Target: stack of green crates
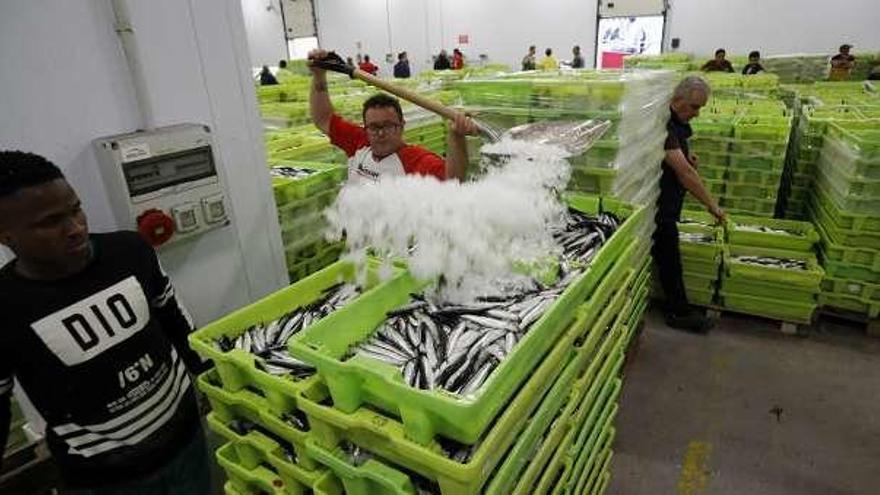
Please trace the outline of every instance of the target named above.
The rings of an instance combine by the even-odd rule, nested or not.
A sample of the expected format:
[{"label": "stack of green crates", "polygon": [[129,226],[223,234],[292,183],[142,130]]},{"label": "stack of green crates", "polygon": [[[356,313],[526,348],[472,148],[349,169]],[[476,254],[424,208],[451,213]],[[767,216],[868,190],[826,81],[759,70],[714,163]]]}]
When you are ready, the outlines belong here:
[{"label": "stack of green crates", "polygon": [[291,281],[295,281],[330,264],[338,259],[343,249],[343,242],[330,242],[324,238],[327,224],[322,211],[334,201],[347,174],[347,170],[344,166],[311,162],[299,162],[289,161],[275,167],[293,167],[315,171],[310,175],[300,178],[273,176],[273,192],[277,209],[287,268]]},{"label": "stack of green crates", "polygon": [[[814,251],[818,236],[810,223],[757,217],[732,216],[727,227],[727,244],[724,249],[724,256],[719,295],[722,306],[728,310],[796,323],[810,323],[816,308],[821,281],[824,274],[816,259]],[[777,260],[795,260],[804,263],[804,268],[781,266]],[[745,256],[762,258],[770,261],[764,264],[754,264],[738,259]]]},{"label": "stack of green crates", "polygon": [[722,244],[722,234],[721,227],[717,225],[713,217],[707,213],[686,211],[682,213],[681,219],[678,226],[680,238],[680,249],[682,261],[683,278],[689,303],[705,306],[713,304],[718,284],[719,270],[721,264]]},{"label": "stack of green crates", "polygon": [[[569,206],[584,212],[610,211],[626,219],[593,260],[588,270],[565,290],[488,379],[476,396],[465,399],[441,391],[417,390],[406,385],[396,369],[360,355],[348,358],[350,346],[370,337],[389,311],[408,304],[411,293],[424,287],[400,267],[385,281],[368,275],[361,294],[342,308],[305,328],[289,341],[292,356],[316,366],[317,374],[298,380],[266,374],[253,356],[237,348],[223,353],[215,343],[219,337],[235,338],[252,324],[271,320],[319,298],[323,290],[343,280],[357,280],[356,268],[342,260],[267,298],[196,331],[189,339],[194,349],[217,366],[197,381],[213,406],[207,424],[230,442],[217,450],[217,459],[229,477],[226,493],[247,494],[325,493],[330,494],[466,494],[602,493],[608,484],[624,353],[645,311],[651,276],[646,246],[638,231],[650,223],[646,209],[593,197],[571,196]],[[469,459],[462,463],[446,455],[443,448],[471,446]],[[350,456],[353,445],[363,454]]]},{"label": "stack of green crates", "polygon": [[880,313],[880,120],[830,124],[818,164],[818,177],[810,212],[821,237],[821,256],[826,273],[820,300],[822,306],[854,312],[875,319]]},{"label": "stack of green crates", "polygon": [[599,141],[581,155],[570,157],[572,172],[569,190],[608,197],[638,204],[651,204],[656,197],[668,109],[666,104],[676,76],[669,71],[641,71],[629,73],[610,71],[578,70],[561,72],[547,71],[513,73],[494,78],[466,79],[457,82],[452,86],[460,92],[467,109],[493,125],[505,129],[524,124],[546,121],[572,121],[593,119],[610,122],[611,126]]},{"label": "stack of green crates", "polygon": [[775,214],[778,192],[784,167],[792,121],[790,116],[779,116],[761,115],[740,117],[734,124],[733,140],[731,144],[726,184],[721,204],[727,212],[770,217]]}]

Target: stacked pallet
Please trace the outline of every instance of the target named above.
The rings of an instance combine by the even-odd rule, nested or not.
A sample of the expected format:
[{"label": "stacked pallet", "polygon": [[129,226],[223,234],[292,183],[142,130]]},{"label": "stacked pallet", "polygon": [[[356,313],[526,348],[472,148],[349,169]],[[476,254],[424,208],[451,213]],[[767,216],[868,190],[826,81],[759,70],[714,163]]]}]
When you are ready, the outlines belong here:
[{"label": "stacked pallet", "polygon": [[[426,367],[414,383],[406,366],[403,371],[363,348],[384,330],[383,322],[413,309],[412,294],[426,287],[398,266],[387,280],[377,277],[378,265],[363,279],[349,262],[338,262],[267,298],[198,330],[189,339],[194,349],[217,366],[197,381],[213,406],[207,423],[229,442],[217,451],[217,459],[228,475],[227,493],[425,494],[602,493],[608,483],[623,354],[645,310],[650,274],[645,244],[636,231],[650,222],[646,209],[592,197],[571,196],[570,207],[589,216],[611,212],[622,221],[581,274],[562,285],[528,329],[477,388],[461,390],[428,386]],[[439,345],[430,327],[420,327],[415,337],[408,329],[402,345]],[[463,376],[474,381],[474,369]],[[281,345],[267,352],[266,345]],[[283,317],[280,327],[271,323]]]},{"label": "stacked pallet", "polygon": [[668,100],[676,75],[669,71],[642,71],[630,73],[611,71],[570,70],[566,71],[523,72],[492,78],[466,79],[452,85],[461,95],[467,110],[498,127],[506,129],[523,124],[545,121],[579,121],[594,119],[610,122],[611,126],[602,138],[584,153],[570,158],[572,175],[569,190],[609,197],[637,204],[652,204],[657,195],[663,144],[666,135],[665,124],[668,117]]},{"label": "stacked pallet", "polygon": [[727,227],[727,244],[724,249],[722,273],[719,294],[722,307],[727,310],[766,317],[793,323],[810,323],[818,303],[817,299],[824,272],[817,262],[814,251],[818,237],[810,223],[754,217],[732,216]]},{"label": "stacked pallet", "polygon": [[[777,197],[783,174],[792,120],[782,102],[774,99],[762,98],[740,98],[730,99],[722,97],[713,99],[707,106],[701,116],[693,121],[694,134],[691,140],[691,149],[700,159],[699,172],[708,190],[727,212],[772,217],[776,211]],[[694,210],[706,209],[694,198],[689,196],[685,203],[685,209]]]},{"label": "stacked pallet", "polygon": [[713,304],[718,285],[719,274],[722,258],[722,230],[711,215],[701,212],[683,212],[678,226],[679,232],[683,279],[689,303],[706,306]]},{"label": "stacked pallet", "polygon": [[821,256],[826,272],[820,303],[824,307],[849,311],[875,319],[880,313],[880,122],[867,120],[829,124],[819,159],[811,215],[821,237]]},{"label": "stacked pallet", "polygon": [[816,179],[816,166],[824,141],[824,136],[829,124],[836,122],[850,122],[870,128],[872,124],[870,118],[880,118],[880,100],[872,86],[861,83],[842,83],[838,82],[786,87],[796,121],[792,135],[780,198],[784,202],[781,209],[786,218],[799,219],[807,218],[807,204],[813,192],[813,184]]}]

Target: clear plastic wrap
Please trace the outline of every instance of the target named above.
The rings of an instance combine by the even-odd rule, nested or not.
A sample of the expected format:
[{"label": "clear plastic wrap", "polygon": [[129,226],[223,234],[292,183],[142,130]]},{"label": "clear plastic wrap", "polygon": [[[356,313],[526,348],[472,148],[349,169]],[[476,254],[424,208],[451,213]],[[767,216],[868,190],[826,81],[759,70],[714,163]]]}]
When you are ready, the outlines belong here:
[{"label": "clear plastic wrap", "polygon": [[658,187],[657,177],[662,156],[662,144],[666,134],[665,124],[669,117],[668,102],[673,87],[678,78],[676,72],[655,70],[621,71],[567,70],[546,72],[534,71],[513,73],[494,78],[467,78],[453,83],[452,88],[460,92],[466,110],[494,126],[509,129],[524,124],[539,122],[573,122],[591,120],[609,121],[609,129],[590,148],[569,157],[573,173],[568,189],[612,196],[625,201],[651,197],[650,190]]}]

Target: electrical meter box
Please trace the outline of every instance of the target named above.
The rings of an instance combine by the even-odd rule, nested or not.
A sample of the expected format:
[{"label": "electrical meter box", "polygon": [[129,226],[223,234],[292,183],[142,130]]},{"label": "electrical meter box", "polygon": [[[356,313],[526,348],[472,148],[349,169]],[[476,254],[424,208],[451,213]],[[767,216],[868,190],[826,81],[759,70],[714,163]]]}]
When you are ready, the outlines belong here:
[{"label": "electrical meter box", "polygon": [[197,124],[180,124],[151,130],[100,138],[94,141],[103,176],[117,220],[126,228],[137,230],[154,247],[164,246],[203,234],[208,231],[230,225],[226,194],[217,172],[209,127]]}]

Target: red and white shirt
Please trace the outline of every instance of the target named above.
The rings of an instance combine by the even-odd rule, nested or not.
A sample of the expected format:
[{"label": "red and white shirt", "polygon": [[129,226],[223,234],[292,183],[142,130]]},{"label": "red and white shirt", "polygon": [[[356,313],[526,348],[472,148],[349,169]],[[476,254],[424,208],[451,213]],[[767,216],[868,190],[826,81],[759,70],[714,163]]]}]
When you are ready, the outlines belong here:
[{"label": "red and white shirt", "polygon": [[377,161],[373,155],[367,134],[365,129],[334,114],[331,118],[329,129],[329,137],[332,143],[344,151],[348,157],[349,175],[349,183],[357,184],[366,181],[375,181],[382,177],[407,175],[414,174],[435,177],[440,180],[446,180],[446,165],[444,159],[430,151],[422,147],[414,145],[405,145],[396,152]]}]

